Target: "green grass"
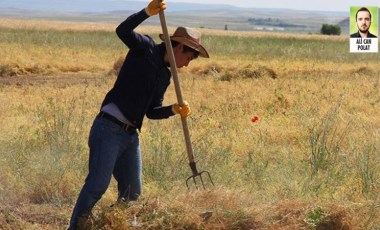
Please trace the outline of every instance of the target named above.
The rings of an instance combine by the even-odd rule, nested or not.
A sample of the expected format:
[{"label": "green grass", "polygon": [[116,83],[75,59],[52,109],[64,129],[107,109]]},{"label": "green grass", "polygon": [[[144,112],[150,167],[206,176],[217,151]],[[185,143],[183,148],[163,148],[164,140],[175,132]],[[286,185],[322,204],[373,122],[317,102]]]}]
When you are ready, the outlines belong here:
[{"label": "green grass", "polygon": [[31,44],[35,45],[55,48],[59,48],[63,47],[79,49],[79,50],[86,49],[95,49],[99,51],[107,47],[111,50],[119,49],[122,47],[115,33],[104,31],[80,31],[82,32],[74,31],[62,31],[46,30],[24,29],[20,29],[0,28],[1,33],[0,36],[1,42],[7,44],[30,45]]},{"label": "green grass", "polygon": [[[286,59],[303,60],[323,62],[330,61],[340,63],[347,63],[354,64],[364,54],[348,54],[348,39],[343,41],[331,39],[323,40],[317,38],[305,39],[300,39],[284,37],[272,37],[274,36],[262,37],[230,36],[214,36],[205,35],[203,39],[203,44],[212,55],[222,55],[244,57],[254,57],[261,60]],[[97,54],[101,57],[105,54],[117,55],[127,50],[114,32],[102,31],[89,31],[85,32],[77,31],[62,31],[23,29],[18,29],[0,28],[0,40],[2,45],[12,44],[43,47],[49,47],[51,50],[64,48],[84,52],[90,52]],[[365,54],[366,62],[379,62],[380,58],[378,54]],[[150,34],[158,43],[159,41],[157,34]]]},{"label": "green grass", "polygon": [[[349,40],[341,41],[334,40],[308,39],[285,38],[263,37],[241,37],[219,36],[207,36],[203,39],[211,54],[241,56],[253,56],[257,59],[262,59],[266,60],[279,59],[307,60],[311,62],[313,61],[324,62],[330,61],[340,63],[349,63],[354,64],[359,59],[363,57],[363,54],[349,54]],[[365,57],[368,62],[379,62],[380,58],[378,54],[365,54]]]}]

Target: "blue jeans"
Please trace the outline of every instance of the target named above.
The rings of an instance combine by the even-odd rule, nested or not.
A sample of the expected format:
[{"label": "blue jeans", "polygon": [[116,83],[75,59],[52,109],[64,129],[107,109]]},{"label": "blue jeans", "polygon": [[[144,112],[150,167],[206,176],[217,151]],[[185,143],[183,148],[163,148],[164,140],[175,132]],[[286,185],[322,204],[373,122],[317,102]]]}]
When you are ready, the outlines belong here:
[{"label": "blue jeans", "polygon": [[102,196],[108,188],[111,179],[113,175],[117,182],[118,190],[118,199],[123,198],[127,200],[137,200],[141,193],[142,182],[141,178],[142,172],[142,165],[138,134],[136,131],[126,131],[116,124],[104,118],[96,118],[91,129],[89,139],[90,156],[89,157],[89,172],[78,198],[77,202],[74,208],[70,223],[69,229],[75,229],[78,223],[78,219],[82,216],[88,215],[96,203]]}]

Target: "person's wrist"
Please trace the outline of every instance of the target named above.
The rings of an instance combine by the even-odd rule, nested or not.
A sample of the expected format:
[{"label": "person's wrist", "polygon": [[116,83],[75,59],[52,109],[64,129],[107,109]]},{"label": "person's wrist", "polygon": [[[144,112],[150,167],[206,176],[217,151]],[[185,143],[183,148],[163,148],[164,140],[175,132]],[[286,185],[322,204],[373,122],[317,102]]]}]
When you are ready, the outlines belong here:
[{"label": "person's wrist", "polygon": [[149,13],[148,7],[145,7],[145,13],[149,16],[151,16]]},{"label": "person's wrist", "polygon": [[177,113],[175,107],[177,105],[173,104],[171,108],[173,114],[176,115]]}]

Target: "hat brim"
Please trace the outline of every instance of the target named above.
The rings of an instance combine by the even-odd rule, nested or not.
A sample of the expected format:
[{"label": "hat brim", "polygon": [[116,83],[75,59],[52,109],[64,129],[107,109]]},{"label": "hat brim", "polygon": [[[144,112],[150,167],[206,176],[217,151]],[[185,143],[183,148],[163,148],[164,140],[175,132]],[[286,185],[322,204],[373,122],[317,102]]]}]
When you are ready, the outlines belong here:
[{"label": "hat brim", "polygon": [[[206,58],[209,58],[209,55],[205,48],[201,45],[190,40],[184,37],[180,36],[170,36],[170,40],[176,41],[185,45],[199,52],[199,56]],[[165,40],[164,34],[160,34],[159,36],[162,41],[166,41]]]}]

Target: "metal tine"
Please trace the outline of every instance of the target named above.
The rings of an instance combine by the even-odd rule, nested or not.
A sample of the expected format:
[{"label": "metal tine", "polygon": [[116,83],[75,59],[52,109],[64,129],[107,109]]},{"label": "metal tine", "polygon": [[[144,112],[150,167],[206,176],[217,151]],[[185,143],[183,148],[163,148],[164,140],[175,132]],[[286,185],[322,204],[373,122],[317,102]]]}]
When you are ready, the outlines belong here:
[{"label": "metal tine", "polygon": [[206,173],[208,175],[209,179],[210,180],[212,185],[214,185],[213,181],[209,172],[207,171],[203,171],[200,173]]},{"label": "metal tine", "polygon": [[197,176],[192,176],[196,189],[198,189],[198,188],[195,177]]},{"label": "metal tine", "polygon": [[204,190],[205,188],[204,183],[202,177],[202,173],[199,174],[199,175],[201,183],[203,187]]},{"label": "metal tine", "polygon": [[209,172],[207,171],[203,171],[199,173],[197,173],[189,177],[186,181],[186,185],[189,191],[190,189],[188,182],[191,178],[193,179],[194,183],[196,189],[198,189],[197,183],[195,178],[199,176],[203,189],[206,189],[202,176],[202,174],[207,174],[208,177],[212,185],[214,185],[213,181]]}]

